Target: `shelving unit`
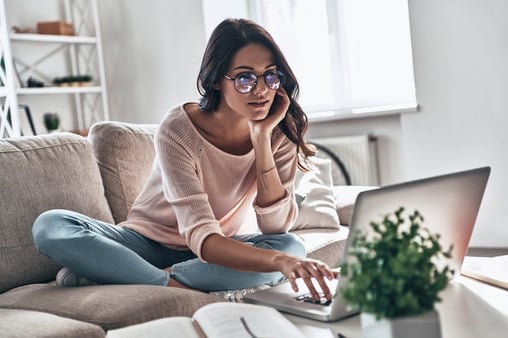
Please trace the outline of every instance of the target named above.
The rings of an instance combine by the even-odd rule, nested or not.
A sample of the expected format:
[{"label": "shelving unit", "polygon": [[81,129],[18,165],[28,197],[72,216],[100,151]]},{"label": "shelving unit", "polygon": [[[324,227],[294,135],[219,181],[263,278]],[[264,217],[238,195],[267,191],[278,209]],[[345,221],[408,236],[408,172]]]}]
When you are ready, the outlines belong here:
[{"label": "shelving unit", "polygon": [[0,67],[0,138],[15,136],[19,136],[20,131],[19,126],[19,122],[17,114],[11,114],[10,111],[17,111],[17,99],[14,84],[14,73],[12,67],[12,63],[7,61],[12,60],[12,58],[8,38],[8,32],[6,16],[3,0],[1,0],[0,17],[0,58],[3,62],[3,67]]},{"label": "shelving unit", "polygon": [[[72,129],[80,130],[86,129],[95,122],[101,120],[109,120],[108,102],[97,1],[93,0],[57,0],[65,15],[60,20],[74,24],[75,35],[71,36],[24,33],[8,33],[10,25],[17,24],[9,21],[6,11],[6,3],[18,0],[0,0],[1,9],[3,17],[0,17],[0,46],[5,63],[5,87],[0,87],[0,99],[4,105],[8,105],[6,112],[0,116],[0,137],[11,137],[20,136],[19,119],[17,106],[18,102],[34,101],[41,97],[48,95],[65,95],[71,98],[68,111],[59,112],[62,118],[72,122]],[[52,84],[54,78],[69,75],[91,75],[93,79],[90,86],[78,87],[71,86],[61,87]],[[45,86],[29,88],[22,86],[30,76],[44,82]],[[60,68],[56,74],[54,70],[48,70],[46,64],[56,59],[60,60],[52,63]],[[24,48],[30,48],[30,53],[18,52]],[[9,110],[10,118],[6,117]]]}]

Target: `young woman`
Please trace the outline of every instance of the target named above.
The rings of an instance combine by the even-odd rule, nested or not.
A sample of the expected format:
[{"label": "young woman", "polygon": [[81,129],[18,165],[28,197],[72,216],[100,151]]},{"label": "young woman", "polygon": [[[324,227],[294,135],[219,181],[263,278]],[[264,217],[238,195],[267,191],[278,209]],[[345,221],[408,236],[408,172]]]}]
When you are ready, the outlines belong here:
[{"label": "young woman", "polygon": [[34,242],[39,251],[65,266],[57,275],[57,283],[64,286],[73,286],[91,283],[143,284],[164,285],[207,291],[231,290],[274,284],[287,279],[297,291],[296,278],[303,278],[311,293],[319,300],[318,292],[311,282],[312,277],[316,279],[326,297],[332,299],[324,280],[334,278],[334,273],[322,262],[305,258],[305,248],[297,237],[288,233],[298,214],[294,193],[294,180],[297,167],[305,169],[305,159],[313,152],[305,145],[303,135],[307,128],[307,118],[297,102],[298,84],[282,53],[267,31],[253,22],[242,19],[228,19],[219,24],[213,33],[206,48],[198,78],[198,89],[202,97],[199,103],[186,103],[172,108],[160,124],[155,136],[156,155],[152,172],[144,188],[132,206],[126,221],[115,226],[68,210],[50,210],[39,216],[33,227]]}]

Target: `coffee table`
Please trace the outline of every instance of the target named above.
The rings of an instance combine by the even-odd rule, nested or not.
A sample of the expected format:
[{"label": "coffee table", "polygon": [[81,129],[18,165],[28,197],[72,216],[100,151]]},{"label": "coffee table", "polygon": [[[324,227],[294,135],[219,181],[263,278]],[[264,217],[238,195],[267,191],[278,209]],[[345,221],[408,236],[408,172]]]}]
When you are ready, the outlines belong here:
[{"label": "coffee table", "polygon": [[[443,301],[437,305],[441,323],[442,338],[476,338],[480,337],[491,338],[506,338],[508,334],[508,291],[464,276],[457,276],[441,294]],[[343,336],[349,338],[361,338],[361,323],[359,315],[354,316],[337,322],[327,323],[316,321],[293,315],[285,314],[287,318],[297,325],[306,325],[331,328],[337,338],[339,333]]]}]

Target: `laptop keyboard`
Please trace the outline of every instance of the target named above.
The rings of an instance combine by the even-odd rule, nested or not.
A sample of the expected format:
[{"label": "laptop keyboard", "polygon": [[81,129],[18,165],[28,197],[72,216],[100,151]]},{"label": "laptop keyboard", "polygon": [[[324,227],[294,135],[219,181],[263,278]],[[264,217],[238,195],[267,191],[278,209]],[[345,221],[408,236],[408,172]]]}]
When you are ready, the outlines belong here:
[{"label": "laptop keyboard", "polygon": [[319,293],[320,298],[319,300],[315,300],[310,293],[308,294],[301,295],[295,298],[297,301],[301,301],[314,304],[325,306],[329,306],[331,304],[331,300],[328,300],[325,298],[323,293]]}]

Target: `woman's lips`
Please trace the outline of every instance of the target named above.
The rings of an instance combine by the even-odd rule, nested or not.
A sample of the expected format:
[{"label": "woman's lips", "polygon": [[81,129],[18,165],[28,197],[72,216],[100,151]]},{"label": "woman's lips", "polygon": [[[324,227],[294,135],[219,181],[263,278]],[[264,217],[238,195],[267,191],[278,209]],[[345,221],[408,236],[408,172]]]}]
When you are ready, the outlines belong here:
[{"label": "woman's lips", "polygon": [[261,108],[265,106],[269,103],[269,100],[265,100],[261,101],[249,102],[248,104],[252,106],[257,108]]}]

